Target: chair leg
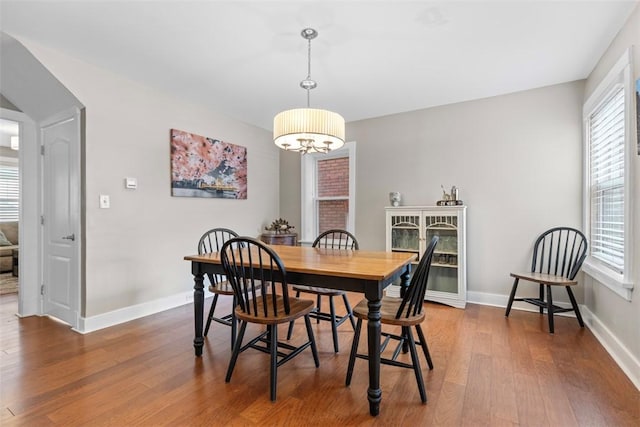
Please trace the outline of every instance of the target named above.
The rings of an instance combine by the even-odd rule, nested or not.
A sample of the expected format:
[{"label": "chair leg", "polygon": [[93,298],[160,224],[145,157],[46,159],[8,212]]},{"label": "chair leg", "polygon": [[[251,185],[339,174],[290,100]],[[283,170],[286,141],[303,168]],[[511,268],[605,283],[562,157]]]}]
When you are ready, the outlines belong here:
[{"label": "chair leg", "polygon": [[347,311],[347,314],[349,317],[350,322],[352,326],[353,330],[355,330],[356,325],[352,309],[348,301],[348,299],[346,293],[342,295],[345,307]]},{"label": "chair leg", "polygon": [[356,355],[360,337],[362,323],[362,319],[358,319],[355,330],[348,365],[346,380],[346,386],[349,386],[351,382],[354,366]]},{"label": "chair leg", "polygon": [[230,321],[231,323],[231,346],[233,350],[235,344],[237,333],[237,319],[235,315],[236,299],[234,295],[233,300],[231,317]]},{"label": "chair leg", "polygon": [[584,323],[578,306],[573,293],[570,287],[566,285],[566,289],[568,293],[572,306],[574,310],[580,326],[584,328]]},{"label": "chair leg", "polygon": [[339,348],[337,330],[336,320],[336,316],[334,300],[333,296],[329,296],[330,313],[332,333],[334,346],[334,352],[337,353],[339,352]]},{"label": "chair leg", "polygon": [[515,296],[517,287],[519,282],[519,278],[515,278],[510,295],[508,303],[505,314],[506,318],[507,317],[509,316]]},{"label": "chair leg", "polygon": [[[291,321],[288,328],[286,340],[290,340],[293,332],[294,325],[294,321]],[[299,298],[301,293],[300,291],[296,291],[296,298]]]},{"label": "chair leg", "polygon": [[547,311],[549,326],[549,331],[552,335],[554,332],[554,324],[553,301],[551,287],[550,285],[547,285]]},{"label": "chair leg", "polygon": [[[408,334],[407,330],[411,328],[403,326],[401,329],[402,330],[401,335],[403,338],[401,344],[402,349],[402,353],[405,354],[409,352],[409,344],[407,339],[405,338],[409,335]],[[397,353],[394,355],[397,356]]]},{"label": "chair leg", "polygon": [[311,348],[316,368],[319,367],[319,360],[316,343],[311,325],[310,319],[308,315],[304,316],[305,321],[305,325],[307,330],[308,338],[311,344]]},{"label": "chair leg", "polygon": [[[317,295],[317,304],[316,302],[317,312],[320,313],[321,311],[321,296],[319,295]],[[316,319],[318,325],[320,322],[320,317],[317,317]]]},{"label": "chair leg", "polygon": [[[539,284],[539,299],[541,302],[544,301],[544,286],[541,284]],[[543,314],[543,310],[544,310],[542,306],[540,306],[539,309],[539,313],[542,314]]]},{"label": "chair leg", "polygon": [[277,329],[277,325],[268,325],[269,332],[270,338],[270,393],[271,401],[276,401],[277,370]]},{"label": "chair leg", "polygon": [[421,345],[422,348],[430,370],[433,370],[433,364],[428,347],[426,339],[422,330],[421,326],[418,324],[419,325],[415,325]]},{"label": "chair leg", "polygon": [[212,303],[210,309],[205,328],[204,333],[203,335],[206,337],[208,333],[213,317],[215,309],[219,295],[218,294],[214,294]]},{"label": "chair leg", "polygon": [[294,321],[291,321],[289,324],[288,328],[287,335],[286,339],[289,340],[291,339],[292,334],[294,326]]},{"label": "chair leg", "polygon": [[413,364],[414,371],[420,394],[422,403],[426,403],[427,399],[425,388],[418,356],[414,338],[410,328],[407,328],[407,336],[409,343],[409,348]]},{"label": "chair leg", "polygon": [[229,364],[225,380],[226,383],[230,382],[231,377],[238,357],[247,325],[247,322],[242,321],[241,324],[239,334],[236,340],[235,344]]}]

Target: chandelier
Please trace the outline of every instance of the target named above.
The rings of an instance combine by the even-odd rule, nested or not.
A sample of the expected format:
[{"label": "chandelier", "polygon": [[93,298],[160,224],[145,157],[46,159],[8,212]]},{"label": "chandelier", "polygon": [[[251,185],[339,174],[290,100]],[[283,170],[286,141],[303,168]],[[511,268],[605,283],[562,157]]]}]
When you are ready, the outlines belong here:
[{"label": "chandelier", "polygon": [[327,110],[310,108],[310,90],[315,88],[317,84],[311,77],[311,40],[317,37],[318,33],[314,28],[304,28],[301,33],[302,37],[308,41],[308,71],[306,79],[300,82],[300,86],[307,91],[307,108],[300,108],[283,111],[276,115],[274,119],[274,142],[279,148],[290,151],[302,152],[303,154],[316,152],[327,153],[343,146],[345,138],[345,121],[341,115]]}]

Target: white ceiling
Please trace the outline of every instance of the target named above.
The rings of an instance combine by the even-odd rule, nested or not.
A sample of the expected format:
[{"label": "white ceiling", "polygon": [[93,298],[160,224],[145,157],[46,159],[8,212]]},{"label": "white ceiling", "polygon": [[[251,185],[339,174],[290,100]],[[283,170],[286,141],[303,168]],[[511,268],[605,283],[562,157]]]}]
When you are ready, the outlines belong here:
[{"label": "white ceiling", "polygon": [[124,75],[132,79],[269,130],[278,111],[307,105],[305,92],[297,85],[307,74],[307,43],[299,34],[304,27],[316,28],[320,34],[312,43],[312,77],[319,85],[311,94],[311,107],[332,109],[351,121],[535,88],[586,78],[639,1],[544,1],[354,1],[93,1],[0,1],[0,29],[19,39],[31,40]]}]

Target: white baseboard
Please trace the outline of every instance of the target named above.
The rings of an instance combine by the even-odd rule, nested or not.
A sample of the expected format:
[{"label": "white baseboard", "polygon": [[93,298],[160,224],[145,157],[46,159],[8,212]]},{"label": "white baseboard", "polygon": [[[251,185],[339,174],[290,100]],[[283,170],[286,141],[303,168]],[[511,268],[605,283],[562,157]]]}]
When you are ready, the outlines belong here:
[{"label": "white baseboard", "polygon": [[585,306],[580,307],[585,323],[594,335],[636,387],[640,391],[640,362],[616,336]]},{"label": "white baseboard", "polygon": [[[91,317],[80,317],[78,329],[73,329],[77,332],[84,334],[115,325],[140,318],[167,310],[193,302],[193,290],[183,292],[166,297],[116,310]],[[205,289],[205,298],[210,294]]]},{"label": "white baseboard", "polygon": [[[598,318],[584,305],[579,305],[580,310],[585,324],[590,330],[601,344],[636,387],[640,391],[640,362]],[[467,291],[468,303],[471,303],[506,308],[508,301],[508,295],[494,294],[479,292]],[[511,308],[526,311],[538,312],[538,309],[530,304],[521,302],[515,302]],[[560,302],[555,305],[569,307],[570,303],[564,303]],[[557,314],[575,317],[575,315],[571,312]]]}]

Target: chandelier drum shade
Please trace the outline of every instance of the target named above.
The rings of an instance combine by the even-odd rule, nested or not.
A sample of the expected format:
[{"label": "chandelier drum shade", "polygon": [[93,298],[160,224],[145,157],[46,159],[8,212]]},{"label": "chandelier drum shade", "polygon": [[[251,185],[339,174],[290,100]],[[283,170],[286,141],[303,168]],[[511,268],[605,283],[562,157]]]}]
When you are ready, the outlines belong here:
[{"label": "chandelier drum shade", "polygon": [[345,120],[338,114],[327,110],[306,108],[300,108],[283,111],[274,117],[274,143],[281,148],[287,150],[306,152],[326,152],[343,147],[345,136]]},{"label": "chandelier drum shade", "polygon": [[340,148],[344,145],[345,137],[345,122],[343,117],[337,113],[321,109],[309,108],[309,91],[317,86],[316,82],[311,79],[310,53],[311,49],[311,40],[317,36],[317,31],[308,27],[300,33],[308,42],[308,73],[306,79],[300,82],[300,86],[307,91],[307,108],[299,108],[283,111],[276,115],[274,119],[273,132],[274,143],[281,149],[306,153],[311,153],[315,152],[324,153]]}]

